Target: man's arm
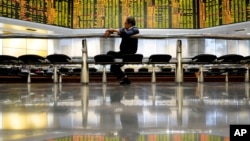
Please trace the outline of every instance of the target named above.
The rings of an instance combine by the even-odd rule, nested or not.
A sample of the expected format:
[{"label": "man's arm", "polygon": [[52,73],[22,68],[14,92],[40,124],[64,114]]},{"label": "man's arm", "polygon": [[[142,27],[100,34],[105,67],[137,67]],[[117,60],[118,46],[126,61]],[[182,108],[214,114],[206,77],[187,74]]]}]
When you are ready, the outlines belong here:
[{"label": "man's arm", "polygon": [[105,37],[110,37],[111,34],[117,33],[119,35],[120,34],[120,30],[118,29],[107,29],[105,32]]},{"label": "man's arm", "polygon": [[119,29],[120,34],[118,34],[122,37],[130,37],[131,36],[139,33],[139,29],[136,27],[134,27],[132,28],[128,30],[127,30],[123,28]]},{"label": "man's arm", "polygon": [[105,37],[110,37],[110,35],[116,33],[122,37],[130,37],[131,36],[139,33],[139,29],[136,27],[132,27],[131,29],[127,30],[123,28],[117,29],[107,29],[105,32]]}]

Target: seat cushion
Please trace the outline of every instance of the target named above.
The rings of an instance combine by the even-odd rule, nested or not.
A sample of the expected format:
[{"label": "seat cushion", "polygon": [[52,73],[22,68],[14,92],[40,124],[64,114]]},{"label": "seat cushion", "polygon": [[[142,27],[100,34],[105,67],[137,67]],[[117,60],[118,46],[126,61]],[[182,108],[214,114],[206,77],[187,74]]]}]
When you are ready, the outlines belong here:
[{"label": "seat cushion", "polygon": [[135,72],[134,68],[126,68],[125,67],[124,72],[129,73],[134,73]]},{"label": "seat cushion", "polygon": [[223,55],[216,59],[221,62],[230,62],[234,63],[239,62],[245,58],[241,55],[235,54],[226,54],[228,55]]},{"label": "seat cushion", "polygon": [[105,64],[111,63],[114,62],[114,56],[106,54],[100,54],[95,56],[94,55],[94,59],[96,63]]},{"label": "seat cushion", "polygon": [[125,63],[141,63],[143,58],[143,55],[141,54],[124,54],[122,58],[124,64]]},{"label": "seat cushion", "polygon": [[218,57],[212,54],[200,54],[195,56],[192,58],[193,63],[194,62],[203,62],[206,63],[204,62],[210,63],[214,62],[216,59]]},{"label": "seat cushion", "polygon": [[29,54],[25,55],[22,55],[18,57],[19,60],[24,63],[41,63],[45,62],[45,58],[41,56],[33,54]]},{"label": "seat cushion", "polygon": [[169,62],[171,60],[172,56],[167,54],[153,54],[155,55],[151,55],[149,58],[149,62],[160,62],[158,63],[163,62]]},{"label": "seat cushion", "polygon": [[71,62],[71,58],[68,56],[64,54],[50,54],[52,55],[48,55],[46,58],[49,62],[54,63],[64,63]]},{"label": "seat cushion", "polygon": [[17,63],[18,62],[18,58],[14,56],[6,55],[0,55],[0,64],[4,64],[13,63]]}]

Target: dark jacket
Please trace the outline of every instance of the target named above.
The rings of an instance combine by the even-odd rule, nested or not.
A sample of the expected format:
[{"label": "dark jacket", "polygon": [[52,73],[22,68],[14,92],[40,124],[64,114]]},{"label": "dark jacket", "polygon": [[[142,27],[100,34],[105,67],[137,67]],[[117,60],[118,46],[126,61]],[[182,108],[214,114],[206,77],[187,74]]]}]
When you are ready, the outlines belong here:
[{"label": "dark jacket", "polygon": [[131,27],[129,30],[123,29],[125,28],[121,28],[119,29],[120,33],[120,38],[121,36],[122,40],[120,44],[120,53],[123,54],[135,54],[137,52],[138,44],[138,38],[130,38],[130,36],[134,35],[139,33],[139,29],[136,27],[135,26]]}]

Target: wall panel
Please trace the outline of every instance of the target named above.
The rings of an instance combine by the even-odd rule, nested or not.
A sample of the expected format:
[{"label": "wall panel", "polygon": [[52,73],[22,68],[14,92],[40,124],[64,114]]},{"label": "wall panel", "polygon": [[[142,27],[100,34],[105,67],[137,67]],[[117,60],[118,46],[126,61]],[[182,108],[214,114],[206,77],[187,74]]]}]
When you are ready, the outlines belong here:
[{"label": "wall panel", "polygon": [[19,57],[17,56],[23,55],[27,53],[27,50],[26,49],[16,48],[3,48],[3,54],[5,55],[9,55]]}]

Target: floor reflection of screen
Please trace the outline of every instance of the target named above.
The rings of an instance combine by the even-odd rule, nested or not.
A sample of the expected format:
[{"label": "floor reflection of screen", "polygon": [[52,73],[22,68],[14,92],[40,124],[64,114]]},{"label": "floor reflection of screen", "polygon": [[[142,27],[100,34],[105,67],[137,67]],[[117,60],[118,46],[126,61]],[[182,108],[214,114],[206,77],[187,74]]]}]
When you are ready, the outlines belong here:
[{"label": "floor reflection of screen", "polygon": [[[136,140],[141,141],[190,141],[229,141],[229,137],[225,137],[214,135],[205,134],[193,133],[173,133],[171,134],[149,134],[139,135],[138,139]],[[50,141],[62,140],[65,141],[80,141],[84,140],[93,141],[91,140],[98,141],[124,141],[120,136],[104,135],[75,135],[71,136],[63,137],[60,138],[47,140]]]},{"label": "floor reflection of screen", "polygon": [[48,124],[47,117],[47,113],[45,112],[34,113],[18,112],[3,112],[2,115],[2,129],[38,129],[42,129],[47,128]]}]

